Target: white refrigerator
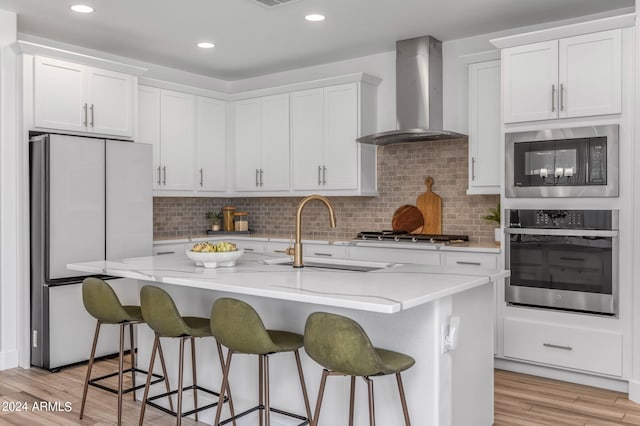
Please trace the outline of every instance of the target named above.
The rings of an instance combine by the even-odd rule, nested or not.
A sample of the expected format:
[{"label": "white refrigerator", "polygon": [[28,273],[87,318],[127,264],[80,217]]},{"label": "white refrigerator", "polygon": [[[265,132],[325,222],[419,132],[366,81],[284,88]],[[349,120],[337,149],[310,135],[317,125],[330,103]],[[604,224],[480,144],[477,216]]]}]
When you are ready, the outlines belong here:
[{"label": "white refrigerator", "polygon": [[[152,255],[153,234],[152,189],[148,176],[152,174],[152,145],[132,142],[53,134],[34,136],[30,141],[30,229],[31,253],[31,365],[51,370],[88,360],[96,321],[84,310],[80,288],[85,277],[65,267],[69,263]],[[113,286],[124,304],[138,303],[137,286],[133,280],[104,277]],[[101,327],[97,356],[118,353],[118,327]]]}]

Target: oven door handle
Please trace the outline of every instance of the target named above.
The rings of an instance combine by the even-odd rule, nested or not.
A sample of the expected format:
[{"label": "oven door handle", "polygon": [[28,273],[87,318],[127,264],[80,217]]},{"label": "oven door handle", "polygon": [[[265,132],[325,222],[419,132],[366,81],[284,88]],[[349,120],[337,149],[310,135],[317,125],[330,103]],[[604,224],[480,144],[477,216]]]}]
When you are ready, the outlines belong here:
[{"label": "oven door handle", "polygon": [[526,228],[505,228],[505,234],[524,235],[537,235],[560,236],[583,237],[618,237],[618,230],[593,230],[571,229],[548,229]]}]

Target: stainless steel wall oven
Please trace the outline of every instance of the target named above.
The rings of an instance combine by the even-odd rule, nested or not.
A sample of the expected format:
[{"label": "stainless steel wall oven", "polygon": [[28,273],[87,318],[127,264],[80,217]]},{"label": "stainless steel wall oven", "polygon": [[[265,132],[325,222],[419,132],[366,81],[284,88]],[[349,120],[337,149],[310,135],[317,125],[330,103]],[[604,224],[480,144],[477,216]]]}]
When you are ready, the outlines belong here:
[{"label": "stainless steel wall oven", "polygon": [[506,133],[505,179],[505,192],[507,197],[618,197],[618,149],[619,125],[598,126]]},{"label": "stainless steel wall oven", "polygon": [[618,210],[507,210],[506,245],[506,267],[511,270],[511,277],[506,281],[505,299],[509,304],[577,311],[609,315],[618,315]]}]

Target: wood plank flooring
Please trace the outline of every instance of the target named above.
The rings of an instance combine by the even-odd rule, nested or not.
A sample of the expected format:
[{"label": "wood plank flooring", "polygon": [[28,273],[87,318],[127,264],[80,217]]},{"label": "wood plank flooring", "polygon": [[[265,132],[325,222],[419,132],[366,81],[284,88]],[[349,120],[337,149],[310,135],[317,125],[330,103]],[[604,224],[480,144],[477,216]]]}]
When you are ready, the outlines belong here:
[{"label": "wood plank flooring", "polygon": [[[499,370],[495,370],[495,426],[618,426],[640,425],[640,405],[629,401],[626,394]],[[86,365],[63,370],[54,374],[35,368],[24,370],[19,368],[0,372],[0,425],[96,425],[111,425],[116,423],[116,396],[90,387],[83,420],[78,419]],[[123,400],[123,425],[134,425],[138,423],[140,403],[132,401],[132,394],[127,394]],[[145,418],[145,425],[174,425],[176,419],[148,406]],[[96,363],[94,370],[97,376],[117,370],[117,360],[111,359]],[[60,402],[60,411],[43,410],[33,411],[33,404],[41,401]],[[28,411],[15,411],[15,403],[26,403]],[[185,418],[182,423],[187,426],[198,424],[192,420]],[[69,412],[64,411],[65,401],[71,404]],[[423,426],[419,419],[412,419],[415,426]]]}]

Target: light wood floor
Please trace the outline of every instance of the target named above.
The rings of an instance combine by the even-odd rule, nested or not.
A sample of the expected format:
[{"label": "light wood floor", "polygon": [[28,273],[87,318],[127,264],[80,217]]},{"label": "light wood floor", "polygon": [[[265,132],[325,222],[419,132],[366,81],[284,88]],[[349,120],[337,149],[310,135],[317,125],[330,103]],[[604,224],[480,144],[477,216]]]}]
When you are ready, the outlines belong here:
[{"label": "light wood floor", "polygon": [[[498,370],[495,371],[495,426],[533,426],[538,425],[553,426],[576,425],[587,426],[640,425],[640,405],[628,401],[626,394]],[[0,425],[113,425],[116,420],[116,396],[90,387],[84,419],[78,420],[84,375],[87,367],[83,365],[58,372],[53,374],[36,368],[25,370],[17,368],[0,373]],[[132,401],[132,397],[129,393],[124,399],[123,425],[135,425],[138,421],[140,403]],[[148,406],[144,424],[161,426],[175,424],[174,418]],[[60,402],[63,408],[65,402],[71,403],[71,412],[33,411],[33,403],[41,401]],[[118,367],[115,359],[98,362],[94,368],[95,375],[103,375],[113,371]],[[28,412],[2,411],[12,407],[10,402],[27,402]],[[194,421],[185,418],[182,423],[186,426],[195,425]],[[415,426],[422,426],[420,419],[412,419]]]}]

